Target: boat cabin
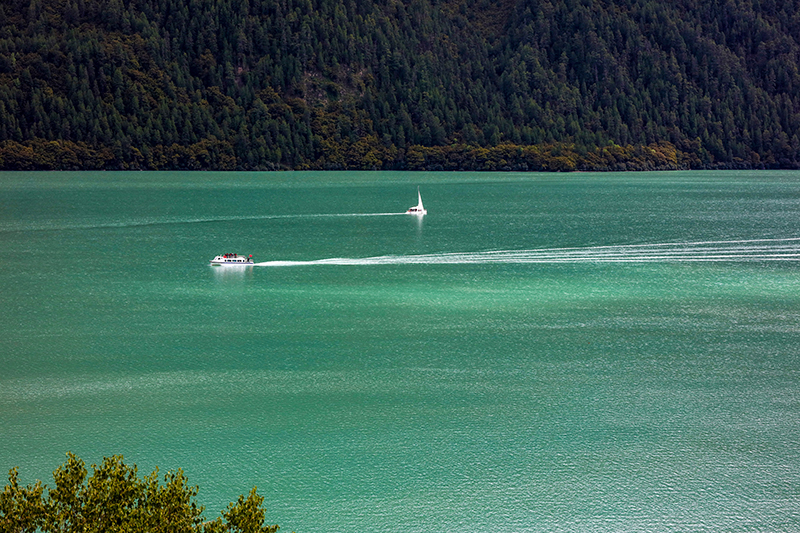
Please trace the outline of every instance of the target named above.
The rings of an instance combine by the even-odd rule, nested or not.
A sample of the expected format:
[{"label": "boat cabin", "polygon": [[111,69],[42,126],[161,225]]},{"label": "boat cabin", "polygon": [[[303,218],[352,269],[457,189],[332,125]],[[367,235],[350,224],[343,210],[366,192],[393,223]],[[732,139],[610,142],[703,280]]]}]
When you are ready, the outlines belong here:
[{"label": "boat cabin", "polygon": [[230,254],[225,254],[216,256],[215,258],[211,260],[211,265],[252,265],[253,263],[251,254],[249,257],[233,253],[228,253]]}]

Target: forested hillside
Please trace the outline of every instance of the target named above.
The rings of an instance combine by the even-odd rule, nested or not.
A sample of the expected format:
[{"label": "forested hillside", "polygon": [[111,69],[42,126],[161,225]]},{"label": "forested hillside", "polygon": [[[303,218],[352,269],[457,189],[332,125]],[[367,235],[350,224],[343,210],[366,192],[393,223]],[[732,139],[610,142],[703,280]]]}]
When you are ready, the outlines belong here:
[{"label": "forested hillside", "polygon": [[1,0],[0,5],[0,168],[294,169],[516,169],[545,170],[800,166],[800,0]]}]

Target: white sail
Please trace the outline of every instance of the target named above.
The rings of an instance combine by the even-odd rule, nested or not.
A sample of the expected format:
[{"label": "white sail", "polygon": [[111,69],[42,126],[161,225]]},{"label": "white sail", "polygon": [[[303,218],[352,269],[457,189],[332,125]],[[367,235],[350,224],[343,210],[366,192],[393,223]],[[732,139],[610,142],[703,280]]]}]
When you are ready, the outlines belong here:
[{"label": "white sail", "polygon": [[416,206],[409,208],[406,212],[406,214],[419,215],[423,215],[427,214],[427,212],[423,205],[420,190],[418,185],[418,203]]}]

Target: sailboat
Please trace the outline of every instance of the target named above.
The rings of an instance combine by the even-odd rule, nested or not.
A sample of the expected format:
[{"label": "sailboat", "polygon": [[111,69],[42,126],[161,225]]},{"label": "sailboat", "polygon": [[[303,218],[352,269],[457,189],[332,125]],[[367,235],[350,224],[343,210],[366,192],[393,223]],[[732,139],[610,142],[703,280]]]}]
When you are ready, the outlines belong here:
[{"label": "sailboat", "polygon": [[420,216],[427,214],[427,210],[424,208],[419,187],[418,188],[418,204],[408,209],[405,214],[415,215]]}]

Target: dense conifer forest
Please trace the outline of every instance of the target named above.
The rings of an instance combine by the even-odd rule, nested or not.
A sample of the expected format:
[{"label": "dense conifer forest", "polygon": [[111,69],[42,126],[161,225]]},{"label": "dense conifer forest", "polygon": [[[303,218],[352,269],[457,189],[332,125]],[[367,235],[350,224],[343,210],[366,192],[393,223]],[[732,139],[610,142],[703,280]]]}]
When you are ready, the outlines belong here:
[{"label": "dense conifer forest", "polygon": [[798,168],[800,157],[800,0],[1,0],[0,5],[0,169],[412,169],[601,170],[689,168]]}]

